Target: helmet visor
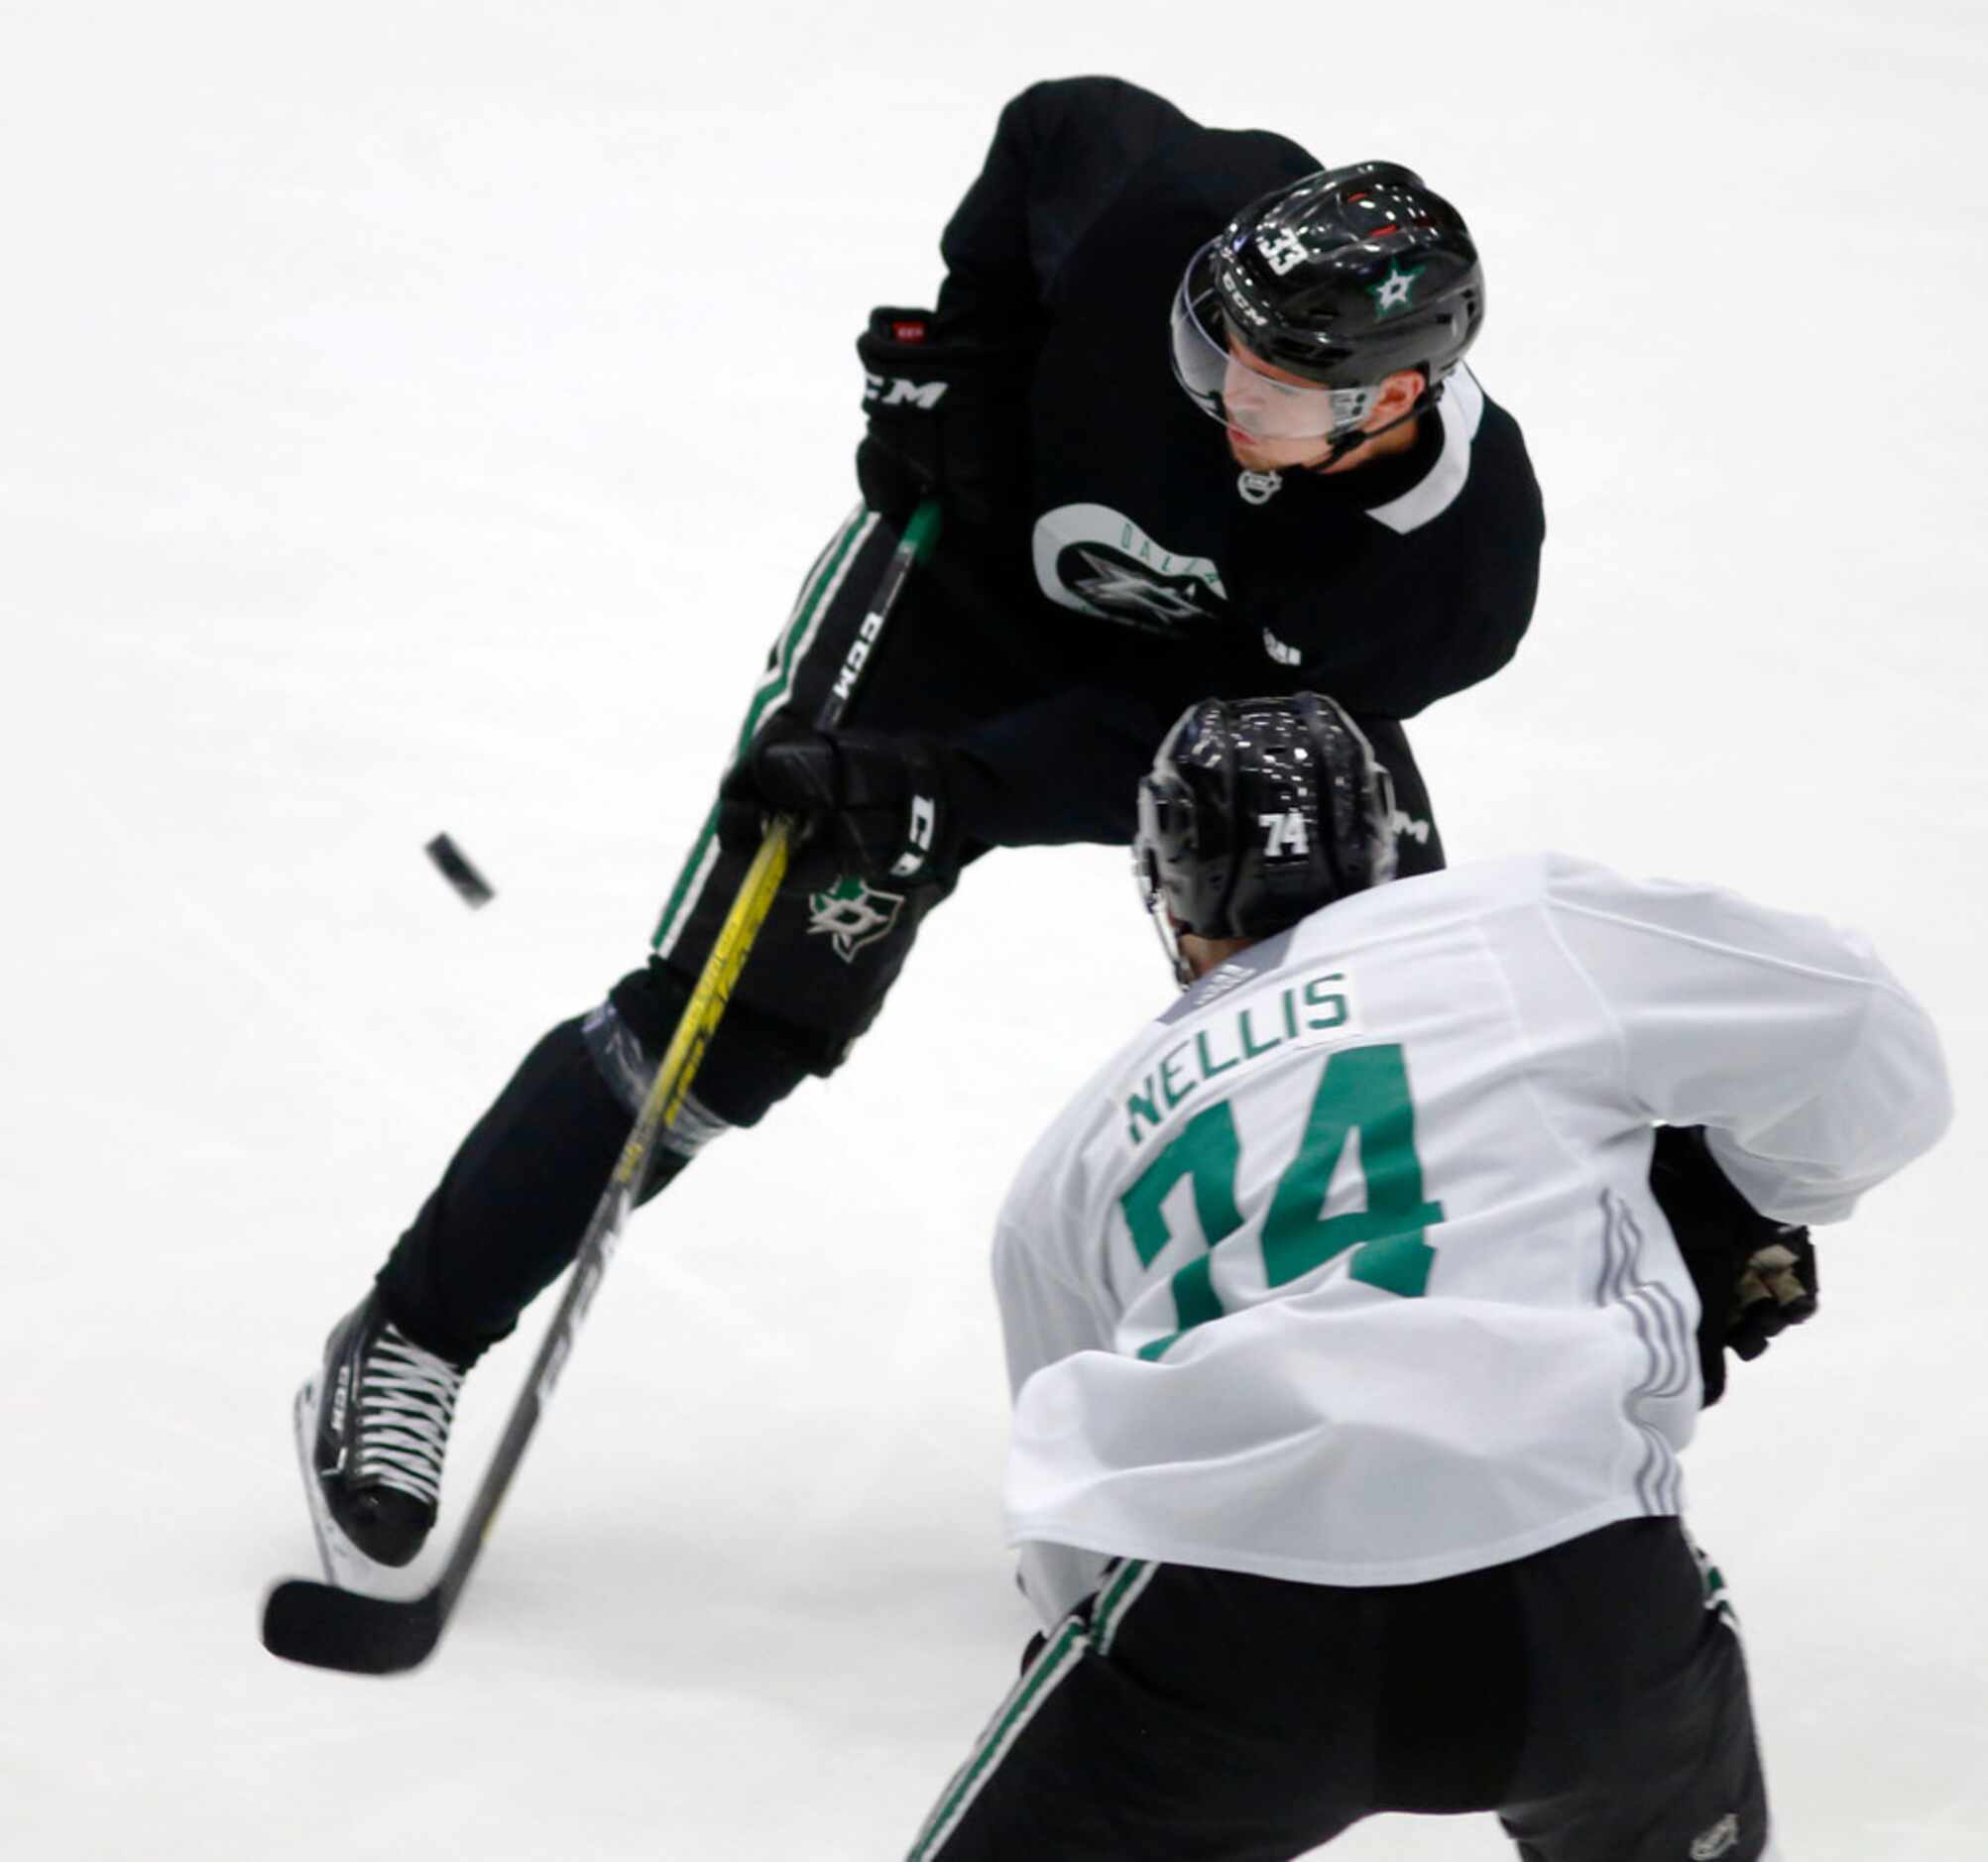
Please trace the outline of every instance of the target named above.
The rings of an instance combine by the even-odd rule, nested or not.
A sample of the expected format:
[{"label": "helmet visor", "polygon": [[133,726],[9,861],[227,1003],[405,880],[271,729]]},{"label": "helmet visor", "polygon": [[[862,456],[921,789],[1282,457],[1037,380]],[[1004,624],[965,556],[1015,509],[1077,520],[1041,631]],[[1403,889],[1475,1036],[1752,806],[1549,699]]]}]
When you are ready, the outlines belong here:
[{"label": "helmet visor", "polygon": [[1336,438],[1358,425],[1371,408],[1379,391],[1374,387],[1337,388],[1281,380],[1269,373],[1233,336],[1223,311],[1216,283],[1217,241],[1211,241],[1191,261],[1176,294],[1171,321],[1172,361],[1176,379],[1192,401],[1213,418],[1252,438],[1268,440],[1324,440]]}]

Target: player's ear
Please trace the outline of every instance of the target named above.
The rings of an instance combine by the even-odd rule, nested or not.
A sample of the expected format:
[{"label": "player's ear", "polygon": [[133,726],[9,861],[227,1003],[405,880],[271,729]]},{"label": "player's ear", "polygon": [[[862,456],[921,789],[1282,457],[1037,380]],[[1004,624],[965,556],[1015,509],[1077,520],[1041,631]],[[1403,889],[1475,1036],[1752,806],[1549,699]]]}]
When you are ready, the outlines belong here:
[{"label": "player's ear", "polygon": [[1363,425],[1373,430],[1399,419],[1413,407],[1426,390],[1427,379],[1423,371],[1410,369],[1393,372],[1384,378],[1377,398]]}]

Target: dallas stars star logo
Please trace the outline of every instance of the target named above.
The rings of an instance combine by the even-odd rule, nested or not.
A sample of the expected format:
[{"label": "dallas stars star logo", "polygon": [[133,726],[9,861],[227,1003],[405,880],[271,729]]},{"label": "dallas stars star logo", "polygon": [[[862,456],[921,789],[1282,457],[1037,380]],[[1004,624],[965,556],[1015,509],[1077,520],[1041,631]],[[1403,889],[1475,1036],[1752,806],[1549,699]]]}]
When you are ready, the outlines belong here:
[{"label": "dallas stars star logo", "polygon": [[808,933],[830,936],[835,953],[846,963],[854,963],[859,951],[893,931],[905,900],[902,895],[873,889],[854,876],[844,876],[828,889],[811,894]]},{"label": "dallas stars star logo", "polygon": [[1207,611],[1197,603],[1192,589],[1169,586],[1139,572],[1134,565],[1121,566],[1086,549],[1079,552],[1094,575],[1073,585],[1078,592],[1105,609],[1132,609],[1163,623],[1181,623],[1201,618]]},{"label": "dallas stars star logo", "polygon": [[1426,268],[1417,268],[1404,272],[1397,266],[1391,267],[1388,276],[1378,284],[1366,288],[1376,302],[1376,318],[1383,317],[1393,311],[1410,307],[1413,283]]}]

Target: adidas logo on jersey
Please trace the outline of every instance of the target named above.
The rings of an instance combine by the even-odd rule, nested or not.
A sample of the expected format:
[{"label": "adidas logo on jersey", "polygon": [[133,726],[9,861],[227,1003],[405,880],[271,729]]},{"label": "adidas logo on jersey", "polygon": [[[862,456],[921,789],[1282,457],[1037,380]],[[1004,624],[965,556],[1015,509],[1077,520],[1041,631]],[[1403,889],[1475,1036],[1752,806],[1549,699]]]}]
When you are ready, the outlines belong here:
[{"label": "adidas logo on jersey", "polygon": [[1739,1839],[1739,1822],[1736,1814],[1728,1813],[1692,1843],[1690,1854],[1692,1862],[1712,1862],[1736,1849]]}]

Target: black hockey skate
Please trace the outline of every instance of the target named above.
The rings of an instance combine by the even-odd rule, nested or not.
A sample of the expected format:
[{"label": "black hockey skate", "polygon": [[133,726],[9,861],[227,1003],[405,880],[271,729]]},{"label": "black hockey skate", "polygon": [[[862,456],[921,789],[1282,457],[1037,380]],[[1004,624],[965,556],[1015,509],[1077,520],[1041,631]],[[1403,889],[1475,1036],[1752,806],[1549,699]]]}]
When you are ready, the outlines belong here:
[{"label": "black hockey skate", "polygon": [[294,1410],[297,1445],[312,1518],[327,1578],[341,1587],[377,1591],[395,1589],[392,1572],[415,1560],[436,1520],[444,1453],[463,1370],[409,1340],[385,1319],[376,1291],[332,1329],[318,1372],[299,1389]]}]

